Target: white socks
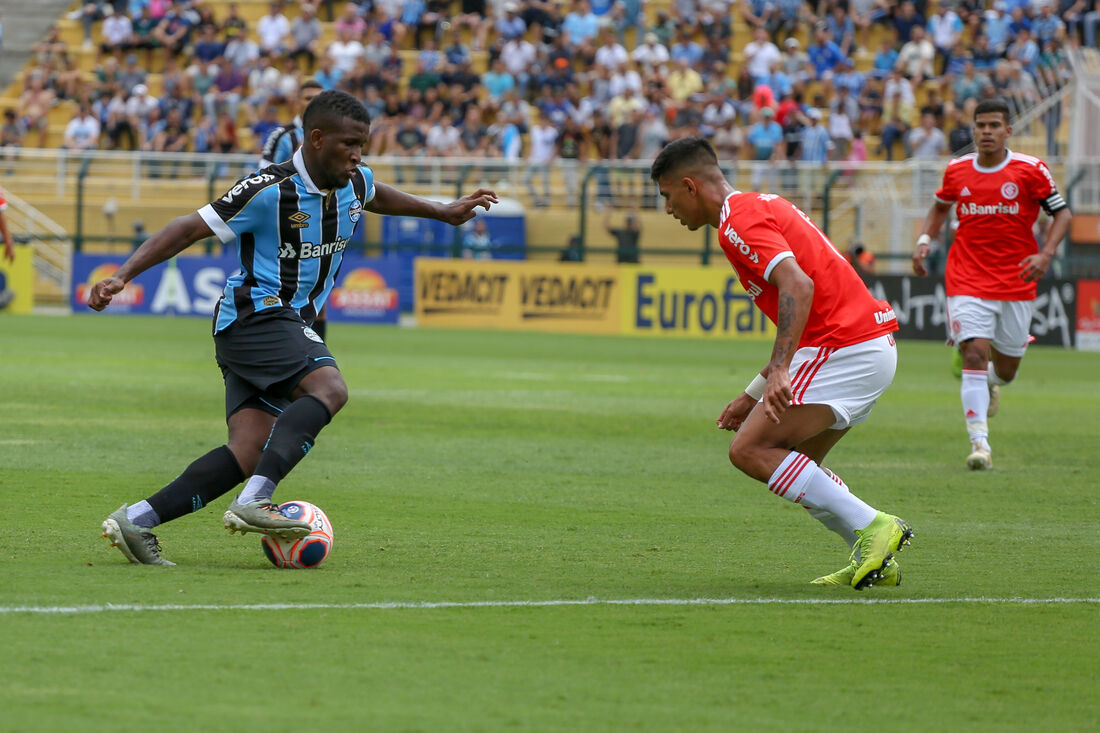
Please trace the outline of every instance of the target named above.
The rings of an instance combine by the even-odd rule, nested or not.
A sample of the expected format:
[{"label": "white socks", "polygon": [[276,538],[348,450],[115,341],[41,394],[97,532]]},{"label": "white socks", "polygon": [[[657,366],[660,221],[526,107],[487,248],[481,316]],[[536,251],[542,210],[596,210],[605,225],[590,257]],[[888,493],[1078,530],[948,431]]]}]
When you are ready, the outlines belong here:
[{"label": "white socks", "polygon": [[272,497],[276,488],[276,484],[270,479],[262,476],[254,475],[248,481],[237,499],[238,503],[243,504],[262,499],[270,500]]},{"label": "white socks", "polygon": [[147,529],[151,529],[159,524],[160,520],[156,512],[146,500],[143,500],[127,507],[127,520],[138,526]]},{"label": "white socks", "polygon": [[990,375],[992,368],[991,364],[988,370],[962,370],[961,399],[968,432],[971,442],[976,446],[988,449],[988,435],[987,414],[990,398],[989,393]]},{"label": "white socks", "polygon": [[830,472],[821,468],[806,455],[793,451],[787,455],[768,481],[769,490],[783,498],[831,514],[832,518],[817,517],[827,526],[849,541],[848,533],[867,527],[876,516],[876,510],[851,493],[843,481]]}]

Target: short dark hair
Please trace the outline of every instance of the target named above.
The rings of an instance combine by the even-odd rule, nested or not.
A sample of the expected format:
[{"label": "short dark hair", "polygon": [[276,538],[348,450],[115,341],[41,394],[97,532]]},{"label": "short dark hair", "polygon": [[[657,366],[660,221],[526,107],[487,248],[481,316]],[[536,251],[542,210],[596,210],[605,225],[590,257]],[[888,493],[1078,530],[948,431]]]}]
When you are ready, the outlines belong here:
[{"label": "short dark hair", "polygon": [[346,117],[370,126],[370,117],[362,103],[353,96],[340,90],[329,90],[321,93],[308,104],[303,114],[303,127],[307,132],[314,129],[330,129]]},{"label": "short dark hair", "polygon": [[1007,103],[1003,99],[997,98],[981,100],[976,106],[973,113],[975,120],[978,114],[997,113],[1001,113],[1007,125],[1010,121],[1010,109]]},{"label": "short dark hair", "polygon": [[651,168],[651,179],[656,182],[671,172],[708,165],[718,166],[717,154],[711,144],[705,138],[694,136],[677,139],[671,142],[663,148],[654,161]]},{"label": "short dark hair", "polygon": [[302,82],[299,88],[299,93],[308,89],[319,89],[323,90],[324,86],[319,82],[315,79],[309,79],[303,82]]}]

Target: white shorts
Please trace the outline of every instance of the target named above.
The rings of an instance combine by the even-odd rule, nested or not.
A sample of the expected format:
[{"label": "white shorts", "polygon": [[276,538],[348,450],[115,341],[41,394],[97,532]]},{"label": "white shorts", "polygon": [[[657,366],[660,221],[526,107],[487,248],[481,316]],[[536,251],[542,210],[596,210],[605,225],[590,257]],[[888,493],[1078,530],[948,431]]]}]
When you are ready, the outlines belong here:
[{"label": "white shorts", "polygon": [[838,430],[854,426],[866,420],[877,399],[893,381],[897,364],[897,351],[893,335],[887,334],[870,340],[842,348],[820,347],[801,348],[796,351],[790,367],[791,385],[793,396],[792,404],[824,404],[830,406],[837,420],[830,428]]},{"label": "white shorts", "polygon": [[970,296],[959,295],[948,297],[946,302],[948,339],[956,345],[973,338],[981,338],[990,340],[994,349],[1005,356],[1022,358],[1029,342],[1029,330],[1033,312],[1034,301],[1010,301],[988,300]]}]

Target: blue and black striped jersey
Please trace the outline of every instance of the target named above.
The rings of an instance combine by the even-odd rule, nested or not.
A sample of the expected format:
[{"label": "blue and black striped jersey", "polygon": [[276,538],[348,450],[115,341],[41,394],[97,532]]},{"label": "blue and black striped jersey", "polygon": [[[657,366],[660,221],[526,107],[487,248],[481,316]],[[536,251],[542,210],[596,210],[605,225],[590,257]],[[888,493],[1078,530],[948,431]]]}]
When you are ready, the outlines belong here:
[{"label": "blue and black striped jersey", "polygon": [[347,245],[367,203],[375,197],[373,171],[361,165],[346,186],[337,190],[321,191],[309,177],[300,150],[286,163],[270,166],[245,177],[220,198],[201,208],[198,213],[224,244],[235,240],[241,270],[229,278],[214,314],[215,334],[256,312],[273,307],[292,307],[310,325],[332,291]]},{"label": "blue and black striped jersey", "polygon": [[274,129],[268,136],[263,147],[259,167],[263,168],[273,164],[283,163],[289,161],[300,146],[304,139],[304,132],[300,118],[295,118],[294,123]]}]

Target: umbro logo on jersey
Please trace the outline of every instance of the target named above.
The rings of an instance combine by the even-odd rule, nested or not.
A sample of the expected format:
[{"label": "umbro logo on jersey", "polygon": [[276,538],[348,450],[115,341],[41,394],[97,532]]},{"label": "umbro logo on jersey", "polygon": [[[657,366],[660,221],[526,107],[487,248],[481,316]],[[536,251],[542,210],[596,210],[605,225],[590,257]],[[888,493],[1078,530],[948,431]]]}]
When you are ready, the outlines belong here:
[{"label": "umbro logo on jersey", "polygon": [[310,217],[310,215],[304,212],[299,211],[292,214],[287,217],[291,223],[290,225],[292,229],[299,229],[307,227],[307,223]]},{"label": "umbro logo on jersey", "polygon": [[971,192],[969,190],[965,185],[960,194],[960,196],[971,196]]}]

